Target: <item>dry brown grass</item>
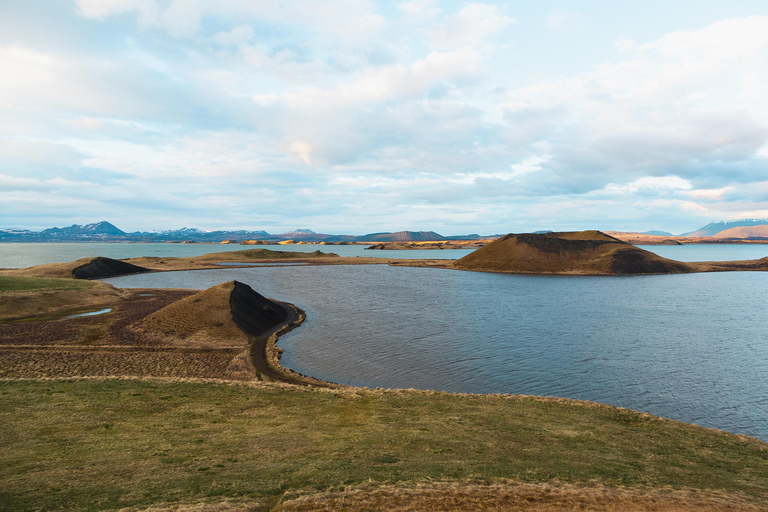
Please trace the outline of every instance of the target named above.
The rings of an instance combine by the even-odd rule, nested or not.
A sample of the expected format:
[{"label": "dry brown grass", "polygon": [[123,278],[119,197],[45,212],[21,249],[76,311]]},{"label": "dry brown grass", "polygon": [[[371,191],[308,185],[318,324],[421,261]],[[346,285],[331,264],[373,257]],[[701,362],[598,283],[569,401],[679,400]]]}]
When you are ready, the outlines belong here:
[{"label": "dry brown grass", "polygon": [[175,302],[147,316],[138,326],[149,334],[162,337],[164,345],[179,347],[218,348],[246,348],[249,339],[238,327],[233,320],[230,303],[230,298],[234,285],[232,281],[218,285]]},{"label": "dry brown grass", "polygon": [[25,268],[0,270],[0,275],[16,276],[23,277],[41,277],[74,279],[72,273],[74,269],[90,262],[93,258],[81,258],[73,262],[44,264]]},{"label": "dry brown grass", "polygon": [[79,310],[92,308],[96,309],[119,301],[125,293],[108,284],[100,283],[87,283],[91,285],[82,289],[51,289],[14,291],[0,292],[0,321],[10,321],[45,316],[58,316]]},{"label": "dry brown grass", "polygon": [[[103,283],[90,283],[86,289],[31,292],[7,292],[0,295],[0,318],[25,320],[0,322],[0,378],[31,378],[93,376],[146,376],[184,378],[198,377],[237,380],[254,379],[254,373],[247,360],[247,337],[234,325],[229,306],[229,295],[224,286],[196,294],[187,290],[119,290]],[[65,319],[61,316],[78,311],[104,308],[113,308],[112,312],[97,316]]]},{"label": "dry brown grass", "polygon": [[576,510],[598,512],[755,512],[768,509],[747,496],[722,492],[667,488],[663,489],[611,487],[601,485],[583,486],[555,482],[538,484],[505,481],[488,484],[469,482],[403,482],[396,484],[369,483],[321,493],[294,491],[287,493],[277,505],[272,506],[265,500],[243,501],[227,499],[219,501],[206,500],[195,503],[170,504],[166,503],[156,504],[148,508],[124,508],[118,512],[251,512],[269,510],[276,512],[351,512],[372,511],[417,512],[499,511],[512,512],[558,512]]},{"label": "dry brown grass", "polygon": [[158,376],[178,378],[194,377],[239,380],[253,379],[253,374],[245,364],[242,350],[213,350],[209,351],[193,350],[177,351],[147,350],[101,347],[92,350],[67,348],[27,349],[14,349],[6,347],[0,352],[0,378],[35,378],[67,376],[71,377],[88,376]]},{"label": "dry brown grass", "polygon": [[341,490],[289,498],[273,509],[282,512],[327,511],[350,512],[354,511],[445,512],[475,510],[498,511],[526,511],[549,512],[569,510],[583,510],[605,512],[637,512],[641,511],[666,512],[716,512],[765,510],[751,499],[741,495],[693,490],[622,488],[600,486],[588,487],[554,483],[538,484],[511,482],[484,484],[449,482],[432,482],[419,484],[382,485],[373,483]]},{"label": "dry brown grass", "polygon": [[632,274],[657,274],[691,272],[696,268],[690,264],[667,259],[638,248],[597,231],[563,232],[562,233],[507,235],[454,262],[454,268],[465,270],[518,273],[555,274],[617,275]]}]

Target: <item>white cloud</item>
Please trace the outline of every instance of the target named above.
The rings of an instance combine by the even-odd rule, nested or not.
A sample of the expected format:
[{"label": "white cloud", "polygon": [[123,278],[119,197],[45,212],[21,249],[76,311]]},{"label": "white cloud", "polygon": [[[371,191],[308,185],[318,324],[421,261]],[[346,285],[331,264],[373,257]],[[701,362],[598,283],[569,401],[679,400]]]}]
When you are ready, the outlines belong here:
[{"label": "white cloud", "polygon": [[155,25],[159,22],[161,15],[161,6],[154,0],[76,0],[76,4],[80,12],[83,16],[102,20],[112,15],[131,12],[135,12],[140,25],[146,27]]},{"label": "white cloud", "polygon": [[[562,177],[588,173],[599,187],[621,176],[619,182],[632,181],[646,174],[673,174],[687,180],[704,179],[710,165],[744,165],[739,169],[740,180],[754,179],[757,169],[746,171],[747,162],[754,158],[768,137],[768,102],[764,93],[752,86],[755,82],[768,80],[765,63],[768,56],[768,17],[750,17],[716,23],[700,30],[679,32],[650,43],[629,45],[625,40],[619,45],[628,52],[628,60],[597,65],[590,72],[556,82],[542,83],[510,91],[500,106],[506,113],[510,140],[518,143],[545,140],[552,145],[552,169]],[[727,179],[723,172],[719,172],[720,179]]]},{"label": "white cloud", "polygon": [[219,32],[213,35],[211,39],[221,46],[240,46],[252,40],[255,35],[253,28],[247,25],[240,25],[229,31]]},{"label": "white cloud", "polygon": [[310,144],[304,141],[294,141],[288,145],[287,149],[289,153],[293,155],[304,163],[308,165],[312,164],[312,148]]},{"label": "white cloud", "polygon": [[516,22],[515,18],[502,14],[497,6],[475,3],[470,3],[461,9],[449,22],[436,27],[432,31],[430,35],[430,41],[433,46],[439,48],[454,48],[481,44],[487,37],[500,34],[507,27]]},{"label": "white cloud", "polygon": [[410,0],[395,4],[397,8],[401,10],[406,16],[408,22],[419,23],[429,22],[436,18],[442,11],[440,8],[436,7],[437,3],[435,0]]},{"label": "white cloud", "polygon": [[697,199],[716,200],[722,199],[722,196],[728,192],[732,191],[736,187],[724,187],[716,189],[705,189],[691,190],[687,192],[687,195]]},{"label": "white cloud", "polygon": [[83,16],[102,20],[114,15],[126,13],[136,13],[140,27],[160,27],[175,36],[190,37],[198,33],[203,19],[207,17],[229,20],[258,19],[274,23],[313,29],[352,41],[366,40],[381,29],[384,24],[384,18],[375,12],[375,5],[369,0],[339,0],[329,3],[310,0],[282,0],[278,2],[270,0],[221,0],[214,2],[199,0],[171,0],[169,4],[160,0],[76,0],[80,12]]}]

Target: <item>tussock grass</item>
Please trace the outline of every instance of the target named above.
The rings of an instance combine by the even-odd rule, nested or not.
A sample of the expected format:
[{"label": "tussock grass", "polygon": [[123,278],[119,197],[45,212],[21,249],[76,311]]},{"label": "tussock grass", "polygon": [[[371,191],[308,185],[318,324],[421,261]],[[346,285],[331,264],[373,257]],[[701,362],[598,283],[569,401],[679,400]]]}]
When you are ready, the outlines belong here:
[{"label": "tussock grass", "polygon": [[[466,500],[482,499],[489,486],[551,483],[590,488],[628,489],[638,497],[658,490],[758,506],[768,500],[768,445],[757,440],[593,403],[530,397],[352,389],[328,391],[249,383],[243,385],[158,381],[94,380],[0,381],[0,510],[143,510],[159,502],[168,510],[207,510],[207,504],[226,503],[233,511],[281,506],[300,511],[290,501],[303,495],[326,492],[320,501],[348,500],[352,494],[382,504],[387,493],[376,487],[366,490],[366,482],[377,482],[403,495],[422,494],[426,510],[451,510],[426,504],[449,502],[454,483],[469,482],[479,490]],[[501,494],[512,496],[517,491],[510,488]]]},{"label": "tussock grass", "polygon": [[577,485],[558,483],[535,484],[501,480],[493,483],[463,482],[429,482],[388,484],[370,483],[322,493],[312,493],[284,501],[275,508],[280,512],[301,511],[355,512],[362,510],[383,510],[401,512],[435,512],[476,510],[558,512],[569,510],[640,512],[712,512],[757,511],[762,508],[747,497],[713,491],[678,490],[670,488],[656,489],[643,488],[609,487],[602,485]]}]

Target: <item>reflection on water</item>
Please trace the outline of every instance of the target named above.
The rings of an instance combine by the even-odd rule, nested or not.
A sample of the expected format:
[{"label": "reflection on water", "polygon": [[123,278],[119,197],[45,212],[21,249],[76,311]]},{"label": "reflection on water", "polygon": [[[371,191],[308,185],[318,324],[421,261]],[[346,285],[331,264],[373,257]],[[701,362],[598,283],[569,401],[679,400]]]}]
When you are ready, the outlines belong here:
[{"label": "reflection on water", "polygon": [[114,309],[111,308],[107,308],[96,311],[86,312],[82,313],[74,314],[63,317],[63,319],[70,319],[74,318],[94,316],[109,313]]},{"label": "reflection on water", "polygon": [[768,351],[767,308],[768,273],[725,273],[635,277],[529,276],[381,266],[280,267],[143,274],[107,280],[117,286],[206,288],[233,278],[248,283],[263,295],[295,303],[307,311],[307,322],[282,339],[284,365],[294,370],[331,381],[362,386],[433,389],[475,393],[515,393],[560,396],[609,403],[701,425],[745,433],[768,440]]}]

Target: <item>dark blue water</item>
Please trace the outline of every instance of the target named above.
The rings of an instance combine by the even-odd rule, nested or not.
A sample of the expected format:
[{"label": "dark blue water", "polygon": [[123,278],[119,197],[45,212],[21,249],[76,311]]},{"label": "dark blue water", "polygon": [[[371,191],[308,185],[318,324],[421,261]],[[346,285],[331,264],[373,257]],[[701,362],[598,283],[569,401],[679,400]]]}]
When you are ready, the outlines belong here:
[{"label": "dark blue water", "polygon": [[680,420],[768,439],[768,273],[723,273],[635,277],[529,276],[381,266],[328,266],[324,267],[280,267],[143,274],[107,280],[117,286],[206,288],[231,279],[242,280],[264,295],[295,303],[307,312],[307,322],[282,339],[283,365],[306,374],[340,383],[371,387],[436,389],[454,392],[550,395],[609,403]]}]

